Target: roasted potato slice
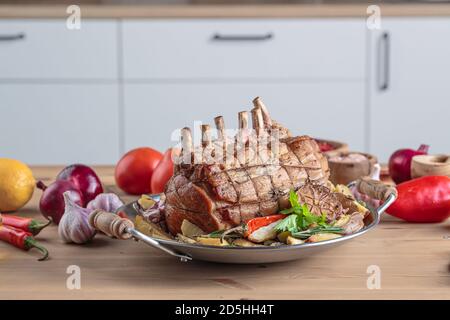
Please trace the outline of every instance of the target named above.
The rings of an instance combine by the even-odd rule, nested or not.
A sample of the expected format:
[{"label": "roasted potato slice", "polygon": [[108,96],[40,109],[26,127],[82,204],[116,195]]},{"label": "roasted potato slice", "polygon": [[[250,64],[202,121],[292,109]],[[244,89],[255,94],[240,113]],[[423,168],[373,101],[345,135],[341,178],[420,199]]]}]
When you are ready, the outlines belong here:
[{"label": "roasted potato slice", "polygon": [[286,243],[289,245],[296,245],[305,243],[305,241],[300,239],[295,238],[289,235],[286,239]]},{"label": "roasted potato slice", "polygon": [[181,242],[191,244],[195,244],[198,242],[193,239],[188,237],[181,234],[177,234],[177,240],[179,240]]},{"label": "roasted potato slice", "polygon": [[342,205],[342,206],[346,211],[348,213],[358,212],[359,213],[364,217],[369,213],[369,210],[367,209],[352,198],[345,195],[346,194],[340,193],[336,193],[336,195]]},{"label": "roasted potato slice", "polygon": [[172,236],[161,229],[157,224],[147,221],[141,216],[137,215],[135,221],[135,226],[137,230],[143,233],[148,236],[167,240],[172,240],[173,238]]},{"label": "roasted potato slice", "polygon": [[348,223],[350,219],[350,215],[346,215],[348,214],[341,216],[339,219],[334,222],[333,226],[336,227],[342,227]]},{"label": "roasted potato slice", "polygon": [[193,238],[198,236],[205,235],[206,233],[196,225],[185,219],[184,219],[181,226],[181,230],[183,235],[187,237]]},{"label": "roasted potato slice", "polygon": [[261,245],[257,244],[242,238],[238,238],[232,242],[233,245],[241,247],[261,247]]},{"label": "roasted potato slice", "polygon": [[201,237],[200,237],[196,237],[196,241],[201,244],[205,245],[216,246],[227,246],[231,245],[225,240],[223,240],[220,238]]},{"label": "roasted potato slice", "polygon": [[138,201],[139,206],[144,210],[147,210],[152,207],[156,204],[155,200],[154,200],[150,197],[147,195],[142,195]]},{"label": "roasted potato slice", "polygon": [[331,233],[319,233],[311,236],[305,241],[308,242],[317,242],[334,239],[342,237],[342,235]]}]

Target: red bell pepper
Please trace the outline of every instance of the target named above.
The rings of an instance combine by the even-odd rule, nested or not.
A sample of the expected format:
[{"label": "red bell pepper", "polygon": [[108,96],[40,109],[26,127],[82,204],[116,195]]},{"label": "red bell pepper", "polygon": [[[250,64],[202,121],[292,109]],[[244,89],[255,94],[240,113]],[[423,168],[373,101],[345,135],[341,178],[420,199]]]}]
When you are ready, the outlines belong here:
[{"label": "red bell pepper", "polygon": [[282,219],[286,217],[286,215],[284,214],[279,214],[277,215],[272,215],[261,217],[254,218],[248,221],[245,226],[245,237],[247,237],[252,233],[258,229],[262,227],[270,225],[272,223]]},{"label": "red bell pepper", "polygon": [[397,185],[398,197],[396,201],[388,208],[387,213],[394,216],[410,222],[441,222],[450,217],[450,178],[445,176],[427,176],[415,179]]}]

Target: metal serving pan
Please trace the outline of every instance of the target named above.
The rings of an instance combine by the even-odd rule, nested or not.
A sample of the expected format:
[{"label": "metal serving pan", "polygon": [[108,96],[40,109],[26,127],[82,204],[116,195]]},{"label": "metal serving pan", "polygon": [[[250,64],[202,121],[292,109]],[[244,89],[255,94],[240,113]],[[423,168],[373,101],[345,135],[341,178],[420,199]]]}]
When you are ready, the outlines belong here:
[{"label": "metal serving pan", "polygon": [[[222,247],[183,243],[173,240],[164,240],[150,237],[142,233],[131,227],[127,227],[125,231],[132,237],[178,258],[182,261],[198,260],[222,263],[241,264],[251,264],[280,262],[301,259],[333,248],[350,240],[361,236],[374,228],[380,221],[382,213],[394,202],[397,197],[396,189],[381,182],[364,178],[353,183],[350,185],[356,185],[358,191],[367,195],[373,199],[382,200],[382,205],[377,208],[373,208],[369,207],[370,215],[364,219],[366,226],[358,232],[335,239],[312,243],[307,243],[296,245],[289,245],[273,247]],[[132,219],[138,214],[132,203],[118,209],[125,211]],[[153,197],[158,200],[158,194]]]}]

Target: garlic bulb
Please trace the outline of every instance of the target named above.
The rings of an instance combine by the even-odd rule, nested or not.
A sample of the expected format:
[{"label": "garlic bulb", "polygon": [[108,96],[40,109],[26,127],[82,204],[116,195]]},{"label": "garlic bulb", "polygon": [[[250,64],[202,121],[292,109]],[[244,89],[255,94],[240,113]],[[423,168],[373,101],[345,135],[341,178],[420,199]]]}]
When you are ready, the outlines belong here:
[{"label": "garlic bulb", "polygon": [[95,235],[96,231],[90,226],[88,221],[89,215],[92,210],[85,208],[80,207],[70,199],[70,192],[65,191],[63,195],[65,203],[65,211],[62,217],[58,227],[58,232],[63,241],[67,243],[71,243],[82,244],[87,242],[92,239]]},{"label": "garlic bulb", "polygon": [[92,200],[88,203],[87,208],[88,209],[92,211],[98,209],[100,209],[107,212],[116,212],[117,209],[124,205],[124,204],[116,194],[112,193],[103,193],[98,195]]}]

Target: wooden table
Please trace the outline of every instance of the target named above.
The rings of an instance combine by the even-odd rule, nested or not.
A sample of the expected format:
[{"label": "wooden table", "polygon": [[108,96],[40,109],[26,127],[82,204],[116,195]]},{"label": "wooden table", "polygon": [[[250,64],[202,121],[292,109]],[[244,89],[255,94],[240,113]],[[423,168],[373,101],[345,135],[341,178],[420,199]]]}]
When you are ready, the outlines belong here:
[{"label": "wooden table", "polygon": [[[197,262],[183,263],[139,242],[114,240],[100,234],[88,245],[64,245],[58,238],[56,226],[52,226],[42,232],[37,238],[50,250],[51,260],[42,262],[37,262],[38,252],[24,252],[0,242],[0,299],[227,299],[433,299],[450,298],[450,221],[439,224],[410,224],[385,216],[380,226],[366,235],[325,254],[294,262],[262,265],[225,265]],[[69,275],[66,269],[72,265],[79,266],[81,271],[81,289],[68,290],[66,284]],[[379,266],[381,273],[381,289],[368,289],[367,282],[369,275],[367,271],[370,266]],[[100,166],[97,170],[108,190],[118,192],[114,185],[113,168]],[[50,182],[61,168],[38,168],[34,167],[35,178]],[[21,212],[25,216],[40,217],[37,205],[40,193],[37,189],[32,200]],[[132,197],[122,198],[128,202]]]},{"label": "wooden table", "polygon": [[[367,10],[369,3],[347,3],[331,2],[318,4],[304,3],[288,3],[266,4],[247,4],[245,0],[241,3],[227,4],[173,4],[169,5],[161,4],[137,5],[129,4],[124,0],[122,5],[110,4],[93,4],[89,1],[76,1],[80,6],[83,18],[107,19],[116,18],[125,18],[129,19],[138,18],[161,19],[169,18],[184,19],[197,18],[201,19],[222,18],[316,18],[324,18],[349,17],[366,19],[368,15]],[[32,5],[22,1],[13,0],[8,4],[0,4],[0,18],[22,19],[27,18],[60,18],[65,19],[69,16],[66,11],[71,1],[66,1],[68,4],[49,4]],[[405,2],[403,3],[387,3],[379,4],[383,17],[450,17],[450,3],[415,3]]]}]

